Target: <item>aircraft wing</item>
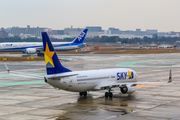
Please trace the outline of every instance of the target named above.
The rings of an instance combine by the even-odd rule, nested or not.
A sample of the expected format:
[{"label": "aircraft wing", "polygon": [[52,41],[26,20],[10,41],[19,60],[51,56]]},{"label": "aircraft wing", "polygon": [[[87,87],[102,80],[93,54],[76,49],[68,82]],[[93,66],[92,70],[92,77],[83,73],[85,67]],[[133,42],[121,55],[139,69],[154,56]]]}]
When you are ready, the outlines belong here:
[{"label": "aircraft wing", "polygon": [[107,89],[116,87],[120,87],[120,88],[128,85],[133,86],[147,84],[156,84],[161,83],[159,84],[163,83],[161,84],[166,83],[170,83],[168,82],[128,82],[126,83],[115,83],[108,85],[106,85],[102,86],[104,85],[100,86],[102,85],[96,87],[95,89]]},{"label": "aircraft wing", "polygon": [[4,64],[9,75],[13,76],[17,76],[29,78],[42,79],[40,80],[44,79],[44,76],[36,75],[31,74],[27,74],[16,72],[10,72],[10,71],[6,64],[4,62]]},{"label": "aircraft wing", "polygon": [[49,75],[45,76],[46,78],[51,79],[55,79],[67,77],[79,75],[77,74],[72,73],[70,72],[66,72],[68,73],[63,73],[59,74]]},{"label": "aircraft wing", "polygon": [[10,72],[10,71],[6,64],[4,62],[7,71],[9,75],[13,76],[17,76],[29,78],[41,79],[41,80],[45,78],[51,79],[55,79],[67,77],[74,76],[78,75],[79,74],[70,73],[72,72],[66,73],[57,74],[53,75],[43,76],[30,74],[26,74],[17,72]]},{"label": "aircraft wing", "polygon": [[167,82],[133,82],[119,83],[114,83],[107,85],[108,84],[105,85],[101,84],[103,85],[99,85],[94,88],[96,89],[107,89],[117,87],[122,88],[120,87],[129,86],[127,85],[132,86],[147,84],[161,84],[168,83],[172,82],[172,75],[171,70],[170,68],[169,79]]},{"label": "aircraft wing", "polygon": [[13,76],[17,76],[29,78],[41,79],[41,80],[45,78],[42,76],[38,76],[30,74],[28,74],[16,73],[12,72],[14,73],[9,73],[9,75]]}]

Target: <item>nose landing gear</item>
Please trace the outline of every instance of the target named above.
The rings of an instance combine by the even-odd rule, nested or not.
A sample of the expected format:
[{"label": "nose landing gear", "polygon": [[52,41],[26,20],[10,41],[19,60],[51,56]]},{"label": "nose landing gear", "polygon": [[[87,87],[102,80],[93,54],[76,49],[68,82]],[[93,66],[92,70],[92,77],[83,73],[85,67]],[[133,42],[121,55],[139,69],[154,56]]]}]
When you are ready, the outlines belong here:
[{"label": "nose landing gear", "polygon": [[85,95],[83,96],[87,96],[87,91],[85,92],[79,92],[79,95],[81,96]]},{"label": "nose landing gear", "polygon": [[108,91],[108,92],[105,93],[105,98],[109,98],[107,97],[112,98],[113,97],[113,93],[110,91],[112,91],[110,87]]}]

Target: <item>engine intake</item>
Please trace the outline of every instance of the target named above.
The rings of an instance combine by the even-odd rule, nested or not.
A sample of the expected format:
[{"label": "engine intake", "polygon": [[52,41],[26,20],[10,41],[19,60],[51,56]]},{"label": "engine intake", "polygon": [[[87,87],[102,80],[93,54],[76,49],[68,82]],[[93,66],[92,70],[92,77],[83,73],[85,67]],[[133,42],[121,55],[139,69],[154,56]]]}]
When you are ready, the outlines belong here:
[{"label": "engine intake", "polygon": [[27,48],[26,50],[26,54],[35,54],[37,52],[35,48]]},{"label": "engine intake", "polygon": [[127,85],[127,86],[120,87],[120,91],[124,94],[127,94],[132,93],[136,91],[136,87],[134,86]]}]

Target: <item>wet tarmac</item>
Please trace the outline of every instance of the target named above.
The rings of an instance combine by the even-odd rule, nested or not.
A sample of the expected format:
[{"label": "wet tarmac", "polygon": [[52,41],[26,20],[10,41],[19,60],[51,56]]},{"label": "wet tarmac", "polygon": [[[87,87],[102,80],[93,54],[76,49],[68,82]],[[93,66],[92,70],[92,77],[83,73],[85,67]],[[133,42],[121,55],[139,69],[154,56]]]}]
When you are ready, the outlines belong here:
[{"label": "wet tarmac", "polygon": [[[105,99],[104,96],[105,91],[89,92],[87,97],[80,97],[78,93],[54,89],[54,88],[47,84],[43,80],[39,80],[21,77],[13,77],[8,75],[2,62],[0,64],[0,120],[12,120],[16,119],[21,120],[65,120],[117,120],[121,119],[134,120],[179,120],[180,118],[180,78],[180,53],[172,53],[170,54],[158,54],[138,55],[134,54],[124,55],[59,55],[60,58],[63,65],[72,70],[81,70],[100,69],[122,67],[130,68],[136,71],[139,77],[138,81],[142,82],[149,81],[168,81],[169,73],[169,69],[172,69],[172,74],[173,82],[168,84],[161,84],[141,85],[137,86],[136,92],[130,95],[125,95],[120,93],[119,88],[115,88],[113,92],[115,96],[111,99]],[[32,61],[33,62],[7,62],[8,67],[13,71],[38,75],[45,75],[45,65],[44,61],[40,61],[36,62]]]}]

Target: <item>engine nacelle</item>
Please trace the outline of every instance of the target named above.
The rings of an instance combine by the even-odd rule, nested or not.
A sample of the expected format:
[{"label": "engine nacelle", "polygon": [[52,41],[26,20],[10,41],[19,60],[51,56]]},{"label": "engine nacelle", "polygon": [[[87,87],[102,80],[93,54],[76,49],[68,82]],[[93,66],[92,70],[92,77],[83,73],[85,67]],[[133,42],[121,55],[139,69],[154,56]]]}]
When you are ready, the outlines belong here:
[{"label": "engine nacelle", "polygon": [[136,86],[134,86],[126,85],[128,86],[120,87],[120,91],[124,94],[127,94],[132,93],[136,91]]},{"label": "engine nacelle", "polygon": [[37,52],[35,48],[27,48],[26,50],[26,54],[35,54]]}]

